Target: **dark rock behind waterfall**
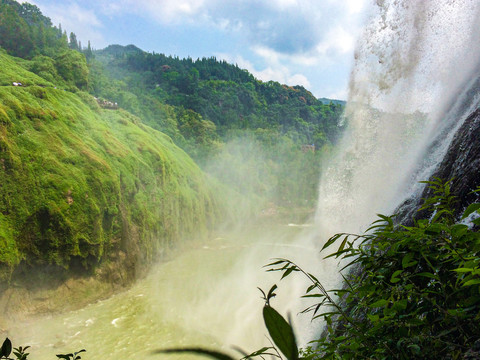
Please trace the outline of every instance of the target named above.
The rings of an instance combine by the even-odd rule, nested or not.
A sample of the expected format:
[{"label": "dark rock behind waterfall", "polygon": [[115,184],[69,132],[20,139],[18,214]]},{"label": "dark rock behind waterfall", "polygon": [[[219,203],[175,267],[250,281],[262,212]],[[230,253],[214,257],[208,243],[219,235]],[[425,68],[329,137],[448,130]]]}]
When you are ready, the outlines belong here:
[{"label": "dark rock behind waterfall", "polygon": [[[467,118],[462,126],[458,130],[443,159],[430,179],[439,178],[445,181],[452,179],[451,185],[452,193],[456,196],[457,200],[454,206],[455,215],[459,218],[468,205],[479,200],[480,194],[472,192],[480,185],[480,109],[477,109]],[[431,189],[425,188],[421,196],[416,198],[411,198],[399,207],[400,218],[402,223],[410,225],[414,216],[417,219],[428,217],[428,213],[424,211],[418,211],[424,199],[433,195]]]}]

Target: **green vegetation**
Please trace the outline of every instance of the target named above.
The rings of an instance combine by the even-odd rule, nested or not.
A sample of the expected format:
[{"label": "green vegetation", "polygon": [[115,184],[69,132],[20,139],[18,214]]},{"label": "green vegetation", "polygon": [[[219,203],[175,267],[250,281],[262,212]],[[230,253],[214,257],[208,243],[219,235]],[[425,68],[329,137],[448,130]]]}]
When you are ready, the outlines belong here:
[{"label": "green vegetation", "polygon": [[[30,346],[20,347],[12,349],[12,343],[9,338],[6,338],[3,343],[0,349],[0,359],[10,360],[14,360],[14,359],[10,358],[11,354],[15,355],[15,360],[24,360],[28,358],[29,353],[26,353],[26,350],[30,348]],[[77,352],[66,354],[56,354],[57,358],[61,359],[70,360],[80,360],[81,358],[80,354],[87,351],[83,349]]]},{"label": "green vegetation", "polygon": [[[278,286],[273,286],[267,294],[261,290],[265,302],[263,316],[267,330],[271,338],[271,345],[248,354],[238,349],[244,355],[241,359],[269,356],[287,360],[314,359],[478,359],[480,355],[480,235],[478,231],[480,202],[468,206],[459,222],[455,220],[453,204],[457,201],[451,194],[450,183],[437,179],[427,182],[433,191],[433,196],[425,200],[422,210],[428,210],[432,215],[429,219],[416,220],[413,226],[396,225],[393,217],[381,215],[363,235],[342,233],[334,235],[323,246],[322,251],[326,251],[340,241],[337,250],[325,257],[340,259],[346,271],[342,289],[326,290],[318,277],[287,259],[277,259],[267,265],[268,271],[280,271],[283,278],[299,272],[311,282],[304,297],[317,301],[302,312],[313,314],[312,320],[324,319],[325,329],[319,340],[313,340],[307,349],[298,349],[292,327],[270,304]],[[185,352],[207,356],[219,360],[235,360],[231,355],[201,348],[159,350],[154,353],[170,353]],[[470,227],[462,222],[476,212]]]},{"label": "green vegetation", "polygon": [[[392,217],[382,216],[362,235],[338,234],[329,239],[322,249],[326,250],[340,241],[337,251],[327,256],[341,258],[348,271],[343,289],[325,291],[319,279],[288,260],[280,259],[269,265],[271,270],[281,271],[284,277],[294,272],[302,272],[312,283],[305,296],[319,301],[304,311],[313,313],[313,319],[323,318],[327,326],[325,333],[306,352],[306,357],[316,359],[355,359],[360,358],[383,359],[454,359],[479,358],[480,312],[480,235],[477,228],[470,228],[465,224],[455,221],[452,205],[455,200],[451,194],[449,182],[444,183],[437,179],[428,183],[434,191],[434,196],[426,200],[422,208],[432,212],[432,218],[416,220],[414,226],[395,225]],[[465,210],[462,220],[480,209],[480,204],[474,203]],[[475,226],[480,225],[480,218],[472,221]]]},{"label": "green vegetation", "polygon": [[42,14],[40,10],[37,6],[27,3],[21,4],[13,0],[0,0],[0,47],[8,51],[11,55],[23,58],[32,58],[33,56],[41,54],[51,56],[59,52],[59,50],[68,48],[66,33],[62,33],[61,28],[53,27],[50,19]]},{"label": "green vegetation", "polygon": [[[323,103],[301,86],[290,87],[271,81],[265,83],[257,80],[245,70],[212,57],[194,60],[144,52],[132,45],[126,47],[113,45],[103,50],[94,52],[95,59],[90,59],[91,73],[90,89],[95,96],[115,101],[122,107],[142,118],[145,123],[171,136],[174,142],[185,150],[201,167],[237,190],[244,192],[247,186],[238,186],[238,181],[229,181],[228,177],[239,179],[229,174],[230,170],[240,173],[247,168],[254,171],[254,180],[250,177],[248,184],[255,194],[283,206],[312,206],[316,198],[321,161],[340,133],[339,120],[344,106],[339,102]],[[233,162],[238,170],[233,169]]]},{"label": "green vegetation", "polygon": [[[301,86],[290,87],[271,81],[265,83],[257,80],[245,70],[212,57],[194,60],[144,52],[133,45],[125,46],[113,45],[103,50],[93,51],[90,44],[84,49],[74,33],[67,34],[60,25],[55,28],[36,6],[26,3],[20,4],[12,0],[0,0],[0,47],[17,58],[8,58],[23,69],[0,75],[0,83],[6,85],[18,82],[27,85],[51,86],[73,92],[82,90],[96,96],[101,104],[111,104],[110,108],[123,108],[140,118],[142,122],[170,136],[176,145],[182,148],[206,171],[214,170],[213,176],[227,180],[225,175],[231,168],[212,167],[213,161],[229,165],[239,151],[243,155],[233,161],[240,167],[261,172],[249,190],[259,191],[247,195],[261,197],[280,206],[312,206],[317,196],[320,163],[339,134],[339,119],[343,110],[343,102],[318,99]],[[238,181],[225,183],[234,190],[245,193],[245,187],[236,187]],[[39,77],[33,80],[31,72]],[[240,163],[246,157],[247,163]],[[247,153],[253,149],[256,153]]]},{"label": "green vegetation", "polygon": [[142,124],[138,118],[123,110],[102,110],[91,95],[81,92],[74,93],[54,88],[51,84],[25,69],[32,62],[24,62],[22,67],[6,54],[0,52],[0,60],[6,70],[2,75],[5,82],[9,83],[14,75],[26,86],[0,86],[0,93],[0,220],[1,228],[0,232],[2,280],[7,280],[15,267],[21,262],[32,266],[54,264],[66,269],[75,268],[93,269],[96,265],[122,250],[134,263],[145,264],[152,262],[156,255],[173,244],[187,234],[204,234],[213,224],[221,209],[216,182],[208,178],[188,156],[165,135]]},{"label": "green vegetation", "polygon": [[[9,283],[18,268],[55,267],[70,274],[93,273],[101,263],[120,261],[132,276],[185,236],[202,236],[218,222],[242,212],[244,202],[249,209],[253,199],[258,207],[268,200],[284,206],[311,206],[315,199],[321,160],[338,138],[342,102],[315,99],[305,88],[255,80],[247,71],[213,58],[193,60],[143,52],[134,46],[112,46],[100,52],[82,48],[74,33],[68,35],[45,18],[36,6],[9,0],[0,0],[0,180],[0,287]],[[363,234],[337,234],[327,241],[324,252],[340,241],[338,249],[327,257],[339,257],[347,270],[344,288],[327,291],[317,277],[284,258],[269,264],[270,270],[282,272],[282,278],[300,272],[312,282],[305,296],[318,301],[305,311],[326,322],[326,332],[307,349],[299,351],[291,326],[270,304],[276,285],[266,294],[263,315],[273,345],[243,356],[247,358],[269,355],[281,358],[336,359],[370,358],[379,359],[426,359],[479,357],[480,263],[479,219],[473,220],[474,228],[454,220],[450,184],[436,180],[430,183],[435,197],[426,200],[423,209],[430,210],[432,217],[415,221],[413,227],[394,223],[394,217],[382,216]],[[195,348],[165,350],[161,352],[191,352],[226,360],[232,357],[215,351]],[[0,348],[0,358],[8,358],[13,350],[8,338]],[[480,209],[480,204],[472,204],[465,210],[464,219]],[[28,355],[22,347],[13,349],[17,359],[25,359]],[[57,357],[77,360],[82,351]]]},{"label": "green vegetation", "polygon": [[193,60],[146,53],[133,46],[111,46],[101,51],[83,48],[75,35],[52,25],[36,6],[11,0],[0,0],[0,159],[0,282],[9,281],[14,270],[19,267],[55,266],[68,271],[94,271],[99,264],[120,259],[135,272],[139,264],[147,264],[184,235],[195,233],[200,236],[216,223],[250,213],[254,202],[256,213],[267,202],[286,207],[296,206],[311,207],[315,201],[321,158],[336,139],[342,106],[337,102],[323,104],[302,87],[289,87],[273,82],[263,83],[244,70],[214,58]]},{"label": "green vegetation", "polygon": [[92,275],[108,283],[116,270],[122,270],[120,277],[127,283],[158,257],[185,237],[202,236],[221,223],[248,219],[262,210],[299,208],[301,214],[309,214],[316,200],[321,161],[335,142],[340,130],[338,124],[343,108],[342,102],[319,101],[302,86],[291,87],[272,82],[263,83],[244,70],[214,58],[193,60],[143,52],[134,46],[111,46],[101,51],[94,51],[90,44],[85,49],[75,35],[53,25],[36,6],[11,0],[0,0],[0,179],[0,291],[16,283],[26,282],[34,287],[71,276]]},{"label": "green vegetation", "polygon": [[[0,348],[0,359],[12,360],[14,360],[8,357],[12,354],[12,344],[9,338],[6,338],[2,344]],[[28,357],[29,353],[24,352],[31,346],[29,346],[23,347],[21,346],[17,348],[13,348],[13,354],[15,355],[15,359],[18,360],[26,360]]]}]

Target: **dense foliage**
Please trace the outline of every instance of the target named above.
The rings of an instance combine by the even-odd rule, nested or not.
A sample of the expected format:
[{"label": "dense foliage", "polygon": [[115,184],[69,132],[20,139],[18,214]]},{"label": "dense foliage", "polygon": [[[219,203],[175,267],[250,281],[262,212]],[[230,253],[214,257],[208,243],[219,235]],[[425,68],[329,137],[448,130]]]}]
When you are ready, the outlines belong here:
[{"label": "dense foliage", "polygon": [[[339,120],[344,107],[341,102],[321,102],[301,86],[290,87],[271,81],[265,83],[257,80],[245,70],[212,57],[194,60],[144,52],[132,45],[126,47],[113,45],[103,50],[94,52],[95,58],[91,60],[91,91],[98,97],[112,99],[122,107],[141,117],[149,125],[166,133],[207,171],[215,169],[214,175],[225,181],[232,167],[220,168],[218,164],[231,164],[233,160],[238,166],[237,173],[248,167],[262,174],[251,187],[260,190],[257,195],[266,196],[272,201],[285,205],[293,203],[311,205],[316,197],[320,164],[323,157],[340,133]],[[245,187],[236,188],[238,182],[226,182],[241,192]],[[247,163],[240,163],[247,158]]]},{"label": "dense foliage", "polygon": [[32,58],[33,56],[42,54],[52,56],[59,52],[68,49],[66,33],[62,33],[61,28],[53,27],[50,19],[42,14],[40,10],[37,6],[27,3],[21,4],[13,0],[0,0],[0,46],[12,55],[24,58]]},{"label": "dense foliage", "polygon": [[[0,244],[0,260],[1,280],[8,280],[14,268],[20,263],[32,266],[53,264],[66,269],[92,269],[98,264],[110,259],[117,259],[123,252],[133,264],[149,264],[161,250],[167,248],[185,234],[203,234],[218,216],[221,196],[217,183],[206,176],[184,151],[175,146],[169,137],[142,124],[140,120],[126,111],[102,109],[91,95],[78,91],[74,93],[56,88],[47,80],[29,71],[35,60],[21,61],[0,52],[0,60],[3,70],[0,78],[0,117]],[[22,82],[23,86],[11,86],[12,81]]]},{"label": "dense foliage", "polygon": [[[126,46],[113,45],[99,51],[93,51],[89,42],[84,48],[74,33],[67,34],[60,25],[54,27],[49,18],[44,16],[36,6],[26,3],[21,4],[13,0],[0,0],[0,46],[11,55],[30,60],[28,69],[55,86],[70,91],[84,90],[97,97],[101,102],[125,109],[142,119],[144,123],[167,134],[205,170],[215,168],[214,176],[224,176],[229,170],[210,166],[214,160],[226,164],[240,152],[252,161],[258,155],[259,160],[253,166],[268,176],[256,176],[256,182],[250,189],[261,189],[255,196],[268,197],[269,201],[285,206],[311,205],[316,197],[321,159],[339,135],[339,121],[343,108],[343,101],[319,100],[301,86],[290,87],[271,81],[265,83],[257,80],[245,70],[212,57],[194,60],[145,52],[132,45]],[[237,182],[227,184],[239,191],[245,191],[245,187],[235,188]],[[256,154],[248,153],[254,147]],[[242,158],[234,160],[238,165]],[[245,163],[239,167],[247,168]],[[252,169],[251,161],[248,165]]]},{"label": "dense foliage", "polygon": [[[449,182],[444,183],[438,179],[429,183],[434,191],[434,196],[426,200],[423,208],[434,211],[431,218],[416,220],[413,226],[396,225],[392,217],[383,216],[370,227],[364,235],[336,234],[323,247],[324,251],[340,241],[339,249],[327,257],[341,258],[348,270],[343,289],[326,291],[318,279],[290,261],[282,259],[270,264],[272,270],[281,270],[285,276],[301,270],[313,283],[307,290],[307,297],[320,300],[305,311],[313,311],[313,318],[324,318],[328,329],[306,354],[307,358],[324,359],[356,359],[360,358],[383,359],[453,359],[479,358],[480,353],[480,235],[477,228],[480,223],[480,219],[475,219],[471,225],[455,221],[452,204],[455,200],[451,194]],[[474,203],[467,208],[462,218],[463,221],[480,209],[480,204]]]},{"label": "dense foliage", "polygon": [[[301,86],[290,87],[273,81],[265,82],[259,81],[246,71],[224,61],[219,61],[215,57],[193,60],[189,58],[185,59],[159,54],[150,54],[132,46],[124,47],[116,45],[95,53],[96,59],[104,65],[105,70],[115,78],[129,85],[129,90],[138,96],[147,95],[163,100],[168,104],[192,110],[215,124],[222,135],[229,129],[271,129],[287,135],[299,144],[314,144],[318,148],[335,139],[339,117],[343,107],[337,102],[323,103]],[[104,89],[95,89],[100,92]]]},{"label": "dense foliage", "polygon": [[[0,135],[0,170],[3,174],[0,186],[0,266],[4,281],[19,263],[33,266],[47,264],[68,268],[78,265],[89,270],[120,250],[149,263],[156,252],[196,226],[197,233],[213,221],[221,198],[237,199],[234,191],[217,191],[219,182],[207,177],[176,144],[181,147],[215,178],[248,198],[280,201],[287,205],[293,200],[304,205],[315,200],[321,152],[301,151],[301,144],[326,146],[335,140],[336,126],[342,107],[336,103],[324,105],[303,88],[257,81],[246,71],[214,58],[193,60],[146,53],[133,46],[112,46],[102,51],[93,52],[90,45],[85,49],[72,32],[69,37],[60,25],[56,28],[35,5],[8,0],[0,0]],[[238,201],[234,212],[244,205]],[[148,124],[166,135],[142,124]]]}]

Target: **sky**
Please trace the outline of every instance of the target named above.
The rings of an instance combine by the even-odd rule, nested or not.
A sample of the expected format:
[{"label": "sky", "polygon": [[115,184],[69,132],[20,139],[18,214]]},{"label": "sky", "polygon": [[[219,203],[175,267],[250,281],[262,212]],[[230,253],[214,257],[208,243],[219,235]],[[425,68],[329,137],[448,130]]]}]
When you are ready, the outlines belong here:
[{"label": "sky", "polygon": [[111,44],[129,45],[133,44],[145,51],[196,59],[214,56],[218,59],[225,60],[251,72],[258,79],[264,81],[272,80],[289,85],[302,85],[316,96],[346,100],[348,80],[352,65],[354,48],[368,12],[370,0],[150,0],[29,0],[38,6],[44,15],[50,17],[55,26],[61,24],[66,33],[74,32],[85,47],[90,40],[93,49],[101,49]]}]

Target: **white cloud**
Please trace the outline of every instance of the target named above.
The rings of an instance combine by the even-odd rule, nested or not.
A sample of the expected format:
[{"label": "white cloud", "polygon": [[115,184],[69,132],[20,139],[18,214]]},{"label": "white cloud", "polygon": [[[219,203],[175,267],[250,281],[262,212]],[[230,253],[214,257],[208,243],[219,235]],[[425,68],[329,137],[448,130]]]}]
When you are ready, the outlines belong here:
[{"label": "white cloud", "polygon": [[317,54],[321,56],[329,56],[329,54],[341,55],[348,54],[353,54],[356,38],[356,34],[353,34],[344,27],[344,25],[338,25],[328,31],[327,35],[324,40],[317,45],[316,50]]},{"label": "white cloud", "polygon": [[[65,2],[42,0],[34,0],[48,5],[41,7],[55,24],[61,23],[68,32],[73,31],[82,41],[91,40],[96,47],[107,46],[112,40],[104,40],[101,33],[110,30],[110,24],[118,18],[129,19],[127,23],[120,23],[120,30],[128,31],[128,27],[143,20],[150,24],[157,23],[159,28],[173,32],[181,28],[182,38],[192,30],[192,37],[199,40],[195,45],[197,53],[215,52],[216,44],[208,43],[202,44],[202,33],[210,32],[205,38],[215,38],[212,33],[218,32],[223,42],[219,48],[231,52],[234,59],[228,61],[236,62],[241,66],[241,61],[245,61],[245,67],[258,78],[265,81],[272,80],[291,85],[300,84],[308,88],[316,87],[316,93],[322,93],[320,86],[328,92],[344,91],[349,69],[337,70],[350,64],[346,59],[353,58],[353,52],[369,0],[345,0],[341,2],[334,0],[240,0],[233,1],[217,0],[96,0],[69,0]],[[150,45],[147,32],[142,39],[144,46],[156,51],[166,51],[156,45]],[[336,87],[328,87],[334,80],[334,76],[341,77]],[[177,47],[183,47],[188,54],[189,44],[177,43]],[[105,21],[105,28],[101,23],[100,19]],[[228,39],[232,39],[232,44],[227,44]]]},{"label": "white cloud", "polygon": [[358,31],[359,20],[368,0],[348,0],[341,2],[330,0],[325,1],[311,0],[241,0],[229,2],[218,0],[120,0],[114,2],[110,0],[100,0],[101,9],[108,15],[121,12],[125,14],[132,13],[158,21],[164,25],[173,24],[196,24],[200,26],[213,26],[218,27],[220,31],[227,31],[240,32],[253,45],[264,46],[285,54],[306,55],[321,44],[332,46],[338,44],[329,40],[332,27],[339,27],[341,23],[348,25],[342,30],[353,38]]},{"label": "white cloud", "polygon": [[240,68],[248,70],[252,74],[258,79],[264,81],[276,81],[282,84],[292,85],[301,85],[308,89],[311,88],[311,84],[306,75],[299,73],[292,73],[288,66],[283,65],[276,55],[274,54],[269,58],[269,52],[265,48],[264,56],[270,60],[267,65],[267,66],[262,69],[258,69],[258,66],[254,65],[251,61],[247,60],[240,55],[234,56],[230,54],[219,53],[215,54],[218,59],[222,59],[228,62],[237,64]]},{"label": "white cloud", "polygon": [[163,24],[174,24],[189,23],[200,20],[202,17],[198,14],[209,7],[208,1],[204,0],[121,0],[117,1],[105,0],[100,0],[97,4],[105,15],[112,17],[121,14],[136,14],[143,17],[153,19]]},{"label": "white cloud", "polygon": [[44,14],[50,18],[55,26],[61,24],[63,29],[67,31],[67,33],[74,32],[76,35],[78,40],[82,40],[82,46],[86,46],[88,40],[97,45],[105,43],[102,33],[103,24],[98,18],[93,10],[85,9],[75,2],[63,3],[55,5],[47,4],[40,6],[33,1],[31,2],[38,6]]}]

